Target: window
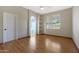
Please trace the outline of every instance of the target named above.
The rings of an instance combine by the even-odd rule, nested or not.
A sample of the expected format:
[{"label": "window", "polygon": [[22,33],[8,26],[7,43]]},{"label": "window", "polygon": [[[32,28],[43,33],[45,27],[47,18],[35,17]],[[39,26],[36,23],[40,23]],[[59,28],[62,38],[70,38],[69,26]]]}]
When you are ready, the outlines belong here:
[{"label": "window", "polygon": [[60,21],[60,15],[54,15],[50,16],[47,16],[46,27],[48,29],[60,29],[61,22]]}]

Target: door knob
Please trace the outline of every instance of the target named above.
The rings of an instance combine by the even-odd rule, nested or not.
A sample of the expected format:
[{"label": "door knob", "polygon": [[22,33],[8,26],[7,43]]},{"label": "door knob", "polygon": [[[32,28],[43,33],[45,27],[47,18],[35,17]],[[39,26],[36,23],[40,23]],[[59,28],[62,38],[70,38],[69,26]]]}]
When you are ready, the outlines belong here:
[{"label": "door knob", "polygon": [[8,30],[6,28],[3,30]]}]

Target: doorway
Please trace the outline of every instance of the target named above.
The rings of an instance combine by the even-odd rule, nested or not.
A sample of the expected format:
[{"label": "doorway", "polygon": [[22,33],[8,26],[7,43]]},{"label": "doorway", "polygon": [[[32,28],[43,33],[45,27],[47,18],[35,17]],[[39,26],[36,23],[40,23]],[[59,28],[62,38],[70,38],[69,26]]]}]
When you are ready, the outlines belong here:
[{"label": "doorway", "polygon": [[31,16],[30,19],[29,23],[30,21],[29,26],[30,24],[29,28],[29,32],[30,36],[36,36],[36,17],[35,16]]}]

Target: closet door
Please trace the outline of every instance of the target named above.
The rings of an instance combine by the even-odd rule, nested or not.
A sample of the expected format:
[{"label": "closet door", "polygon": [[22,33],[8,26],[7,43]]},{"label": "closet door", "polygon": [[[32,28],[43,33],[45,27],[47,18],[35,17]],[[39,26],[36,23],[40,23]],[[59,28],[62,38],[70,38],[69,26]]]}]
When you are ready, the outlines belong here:
[{"label": "closet door", "polygon": [[15,14],[9,13],[3,13],[3,43],[13,40],[14,40],[16,35],[15,34],[16,30],[15,32],[15,17],[16,19]]}]

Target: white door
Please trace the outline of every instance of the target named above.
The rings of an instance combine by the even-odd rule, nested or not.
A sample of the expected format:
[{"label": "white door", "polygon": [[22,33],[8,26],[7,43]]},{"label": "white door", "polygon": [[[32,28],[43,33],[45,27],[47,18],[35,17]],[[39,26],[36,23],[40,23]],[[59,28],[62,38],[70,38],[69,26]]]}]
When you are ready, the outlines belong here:
[{"label": "white door", "polygon": [[30,35],[31,36],[35,36],[36,34],[36,17],[35,16],[31,16],[30,19],[30,24],[29,29],[30,27],[30,33],[29,31]]},{"label": "white door", "polygon": [[14,14],[10,13],[3,13],[3,43],[10,41],[15,39],[15,18],[16,18]]}]

